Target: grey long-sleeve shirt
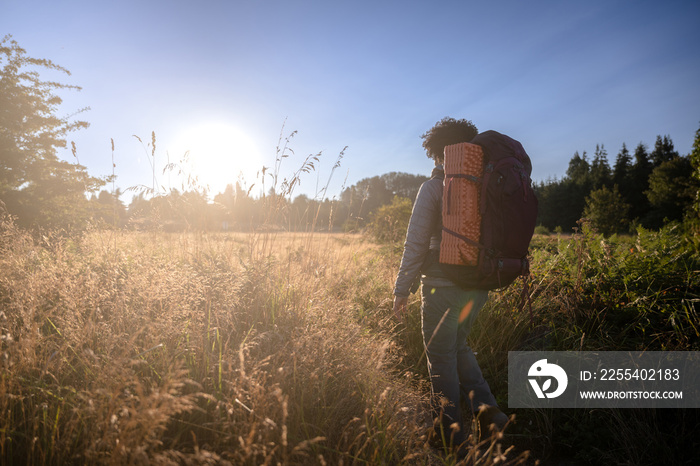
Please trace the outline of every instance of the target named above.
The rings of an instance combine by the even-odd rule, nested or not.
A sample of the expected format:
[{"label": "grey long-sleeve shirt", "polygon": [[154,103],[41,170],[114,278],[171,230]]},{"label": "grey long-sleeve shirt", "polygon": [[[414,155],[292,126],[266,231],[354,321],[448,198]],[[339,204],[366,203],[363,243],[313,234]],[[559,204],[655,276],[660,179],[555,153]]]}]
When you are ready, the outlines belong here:
[{"label": "grey long-sleeve shirt", "polygon": [[[442,228],[442,204],[443,182],[441,178],[432,178],[422,184],[415,201],[412,212],[407,232],[402,260],[394,289],[394,296],[405,297],[409,296],[411,287],[422,272],[421,281],[424,285],[439,287],[444,286],[455,286],[452,282],[444,277],[437,263],[430,265],[426,270],[422,270],[431,249],[439,252]],[[438,165],[434,170],[443,170],[442,165]]]}]

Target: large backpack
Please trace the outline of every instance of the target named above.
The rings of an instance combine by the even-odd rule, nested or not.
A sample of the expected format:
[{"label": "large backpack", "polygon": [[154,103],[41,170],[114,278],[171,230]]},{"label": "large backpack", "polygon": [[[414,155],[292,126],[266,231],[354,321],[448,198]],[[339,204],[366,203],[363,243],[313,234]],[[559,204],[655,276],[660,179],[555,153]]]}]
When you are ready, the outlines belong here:
[{"label": "large backpack", "polygon": [[[529,276],[528,247],[534,232],[538,207],[538,201],[532,188],[530,176],[532,167],[529,157],[519,142],[495,131],[487,131],[476,136],[470,144],[478,146],[446,147],[443,201],[442,213],[443,221],[440,266],[449,279],[462,288],[489,290],[508,287],[518,276]],[[454,172],[454,157],[465,157],[465,152],[479,148],[483,154],[482,163],[466,163],[467,168]],[[454,254],[454,240],[463,244],[456,260]],[[464,228],[457,230],[446,227],[453,224],[456,217]],[[445,257],[449,255],[449,242],[452,242],[452,260]]]}]

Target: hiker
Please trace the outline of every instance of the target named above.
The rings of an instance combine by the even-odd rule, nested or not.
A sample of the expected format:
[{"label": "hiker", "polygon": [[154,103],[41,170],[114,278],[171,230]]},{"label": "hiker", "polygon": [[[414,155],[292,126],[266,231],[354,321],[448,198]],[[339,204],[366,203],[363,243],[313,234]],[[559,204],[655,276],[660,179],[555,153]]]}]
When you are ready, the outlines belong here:
[{"label": "hiker", "polygon": [[468,438],[460,409],[465,402],[479,419],[482,435],[487,434],[492,423],[501,431],[509,419],[499,408],[467,341],[473,322],[489,296],[486,290],[464,290],[447,279],[438,262],[442,230],[443,161],[444,146],[471,141],[478,133],[473,123],[465,119],[444,118],[421,137],[428,157],[435,161],[433,176],[421,186],[415,201],[406,236],[403,255],[394,290],[394,312],[399,321],[404,319],[409,294],[416,289],[420,278],[422,299],[421,310],[423,340],[426,350],[432,393],[432,407],[434,415],[440,418],[444,437],[453,447],[463,444]]}]

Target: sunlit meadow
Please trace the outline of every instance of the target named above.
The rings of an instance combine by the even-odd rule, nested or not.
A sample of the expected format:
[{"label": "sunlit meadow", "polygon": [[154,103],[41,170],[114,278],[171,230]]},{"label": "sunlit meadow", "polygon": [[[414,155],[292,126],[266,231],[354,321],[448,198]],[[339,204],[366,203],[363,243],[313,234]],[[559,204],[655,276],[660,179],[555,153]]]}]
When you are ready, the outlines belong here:
[{"label": "sunlit meadow", "polygon": [[[260,214],[263,224],[246,232],[189,231],[169,233],[155,223],[141,232],[102,224],[78,234],[25,232],[3,211],[0,228],[0,456],[2,464],[456,464],[454,455],[432,447],[435,432],[428,411],[429,387],[420,330],[419,299],[413,295],[406,324],[393,319],[391,294],[401,255],[402,222],[376,220],[367,231],[377,233],[377,225],[386,225],[382,243],[363,233],[330,233],[331,219],[324,231],[289,232],[271,222],[280,208],[279,197],[269,196]],[[532,244],[532,272],[528,294],[532,308],[520,307],[522,283],[493,294],[478,319],[470,341],[496,397],[511,418],[504,435],[483,435],[472,421],[468,464],[555,464],[561,459],[591,464],[652,464],[660,458],[683,464],[697,449],[697,414],[682,410],[635,410],[507,410],[507,353],[513,350],[699,350],[700,340],[697,306],[700,296],[700,265],[697,240],[677,225],[655,233],[640,229],[635,236],[603,238],[584,224],[575,236],[536,236]],[[310,155],[290,180],[275,177],[281,192],[288,197],[301,174],[311,170],[318,159]],[[308,216],[315,225],[319,211]]]}]

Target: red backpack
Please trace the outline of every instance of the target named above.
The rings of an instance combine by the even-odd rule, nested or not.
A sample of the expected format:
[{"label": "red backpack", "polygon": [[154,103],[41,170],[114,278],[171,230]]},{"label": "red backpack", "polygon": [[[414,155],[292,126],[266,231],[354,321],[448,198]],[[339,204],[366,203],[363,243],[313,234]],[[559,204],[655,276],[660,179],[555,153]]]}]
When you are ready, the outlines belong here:
[{"label": "red backpack", "polygon": [[[466,146],[460,144],[445,147],[445,169],[442,214],[443,226],[440,260],[441,269],[451,281],[463,288],[489,290],[508,287],[518,276],[529,276],[528,247],[534,232],[538,207],[538,201],[532,188],[530,176],[532,167],[529,157],[519,142],[495,131],[487,131],[478,135]],[[476,151],[469,144],[480,147],[481,151]],[[455,219],[461,227],[448,228],[455,225]],[[482,152],[483,158],[480,162],[478,152]]]}]

